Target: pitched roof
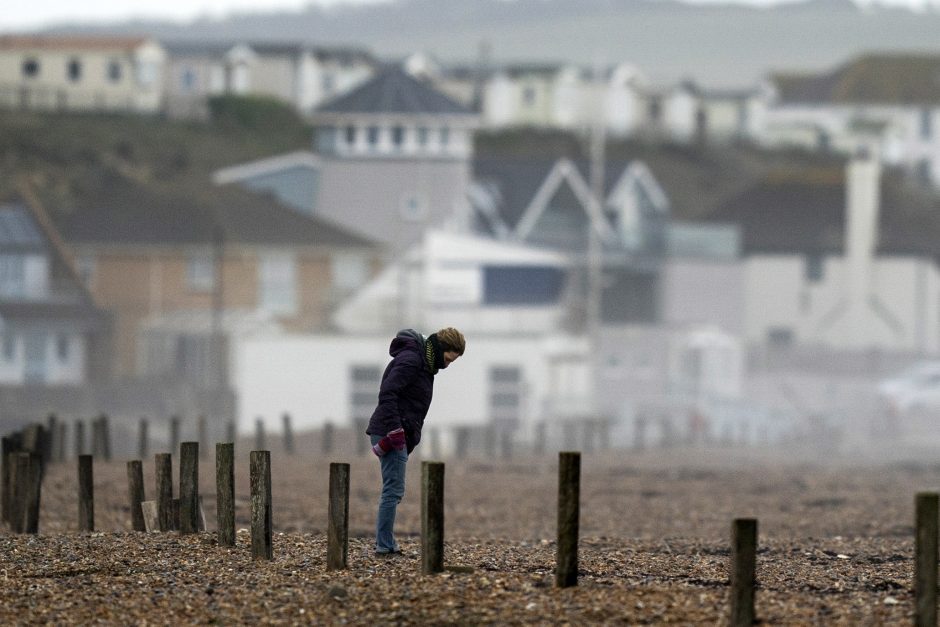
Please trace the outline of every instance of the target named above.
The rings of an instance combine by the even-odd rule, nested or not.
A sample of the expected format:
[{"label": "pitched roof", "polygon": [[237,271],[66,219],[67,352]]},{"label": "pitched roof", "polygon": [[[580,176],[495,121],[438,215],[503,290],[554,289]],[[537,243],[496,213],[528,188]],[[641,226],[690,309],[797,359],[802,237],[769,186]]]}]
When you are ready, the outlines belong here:
[{"label": "pitched roof", "polygon": [[322,219],[309,216],[279,204],[274,198],[250,192],[235,184],[216,187],[207,185],[205,190],[164,194],[157,194],[149,188],[117,183],[103,190],[95,204],[76,208],[62,219],[60,229],[69,243],[99,243],[153,245],[201,245],[213,242],[220,230],[225,241],[232,243],[295,246],[374,247],[375,243]]},{"label": "pitched roof", "polygon": [[317,109],[318,113],[399,114],[435,114],[474,115],[471,110],[425,83],[413,77],[397,66],[386,66],[372,78],[353,90],[323,104]]},{"label": "pitched roof", "polygon": [[940,105],[940,55],[918,54],[870,54],[855,59],[829,73],[807,75],[787,74],[783,73],[770,76],[778,91],[780,101],[786,103],[924,105]]},{"label": "pitched roof", "polygon": [[99,35],[30,35],[0,35],[0,50],[28,50],[32,49],[107,50],[117,49],[126,50],[134,50],[149,40],[143,37],[123,37]]}]

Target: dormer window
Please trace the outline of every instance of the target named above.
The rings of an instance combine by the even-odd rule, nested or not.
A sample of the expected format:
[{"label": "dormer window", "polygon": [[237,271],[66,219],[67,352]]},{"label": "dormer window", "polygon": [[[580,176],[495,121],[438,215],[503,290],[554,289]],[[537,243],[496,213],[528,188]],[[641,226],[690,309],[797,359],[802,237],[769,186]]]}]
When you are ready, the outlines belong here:
[{"label": "dormer window", "polygon": [[417,144],[421,147],[426,147],[428,143],[429,133],[429,129],[426,127],[418,127],[416,130],[416,138]]},{"label": "dormer window", "polygon": [[373,149],[377,147],[379,139],[379,126],[370,126],[367,130],[367,141],[369,145]]},{"label": "dormer window", "polygon": [[348,125],[345,129],[345,141],[348,146],[352,146],[356,144],[357,130],[354,125]]}]

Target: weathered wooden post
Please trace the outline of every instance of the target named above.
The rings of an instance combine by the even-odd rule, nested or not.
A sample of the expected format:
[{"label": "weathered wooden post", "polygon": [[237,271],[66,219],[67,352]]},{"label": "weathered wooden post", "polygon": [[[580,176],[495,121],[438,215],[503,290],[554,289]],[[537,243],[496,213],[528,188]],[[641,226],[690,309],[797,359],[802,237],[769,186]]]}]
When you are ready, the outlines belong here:
[{"label": "weathered wooden post", "polygon": [[46,454],[49,435],[44,426],[40,424],[36,423],[27,426],[22,432],[22,451],[35,452],[40,454],[40,472],[44,474],[45,464],[47,460]]},{"label": "weathered wooden post", "polygon": [[368,439],[365,433],[368,427],[369,419],[357,418],[354,422],[354,430],[355,428],[354,438],[356,445],[356,449],[357,455],[362,456],[369,452],[370,448],[368,444]]},{"label": "weathered wooden post", "polygon": [[331,454],[333,449],[334,433],[334,427],[332,422],[328,421],[323,425],[322,432],[322,452],[325,454]]},{"label": "weathered wooden post", "polygon": [[217,499],[217,534],[219,546],[235,546],[234,465],[234,443],[216,443],[216,477]]},{"label": "weathered wooden post", "polygon": [[75,457],[77,458],[82,455],[86,454],[85,441],[85,424],[83,420],[79,419],[74,422],[74,447]]},{"label": "weathered wooden post", "polygon": [[937,618],[938,542],[938,494],[922,492],[916,495],[915,502],[916,533],[914,586],[915,590],[915,613],[914,622],[917,627],[937,626]]},{"label": "weathered wooden post", "polygon": [[156,498],[160,531],[168,531],[174,528],[172,505],[173,498],[172,477],[172,455],[168,453],[160,453],[155,455],[155,470]]},{"label": "weathered wooden post", "polygon": [[94,531],[94,500],[93,477],[93,455],[80,455],[78,458],[78,486],[79,490],[78,519],[78,525],[79,531]]},{"label": "weathered wooden post", "polygon": [[422,559],[422,573],[431,574],[443,571],[444,555],[444,475],[445,467],[443,462],[425,461],[422,465],[422,532],[421,537]]},{"label": "weathered wooden post", "polygon": [[271,481],[270,452],[265,450],[250,452],[250,487],[251,509],[251,537],[252,555],[254,559],[273,559],[273,547]]},{"label": "weathered wooden post", "polygon": [[200,414],[197,419],[197,435],[199,454],[202,459],[206,459],[208,456],[208,451],[209,449],[208,444],[207,421],[205,414]]},{"label": "weathered wooden post", "polygon": [[141,460],[146,459],[149,455],[149,423],[148,418],[144,417],[139,420],[138,439],[138,455]]},{"label": "weathered wooden post", "polygon": [[557,517],[556,574],[556,587],[568,587],[577,585],[578,571],[579,502],[580,496],[580,452],[559,452],[558,508]]},{"label": "weathered wooden post", "polygon": [[136,531],[145,531],[146,529],[141,505],[145,500],[145,494],[142,464],[140,460],[127,461],[128,496],[131,515],[132,530]]},{"label": "weathered wooden post", "polygon": [[350,465],[346,463],[331,463],[329,478],[328,527],[327,570],[338,570],[347,568],[348,548],[348,521],[350,478]]},{"label": "weathered wooden post", "polygon": [[732,556],[730,620],[731,627],[749,626],[753,624],[755,615],[754,604],[754,591],[756,579],[757,519],[734,519],[732,530]]},{"label": "weathered wooden post", "polygon": [[283,438],[284,450],[289,455],[293,455],[294,451],[294,443],[291,417],[289,413],[285,412],[282,416]]},{"label": "weathered wooden post", "polygon": [[55,413],[50,413],[47,418],[46,433],[46,437],[42,451],[43,463],[45,465],[55,460],[55,449],[57,445],[58,437],[58,420]]},{"label": "weathered wooden post", "polygon": [[39,524],[41,492],[43,462],[41,453],[36,452],[18,453],[26,456],[26,476],[23,488],[24,502],[22,530],[25,533],[38,534]]},{"label": "weathered wooden post", "polygon": [[4,436],[1,445],[2,457],[0,457],[0,490],[2,490],[2,496],[0,500],[0,521],[9,523],[12,520],[11,513],[13,501],[12,465],[13,455],[18,448],[13,438]]},{"label": "weathered wooden post", "polygon": [[179,529],[182,534],[189,534],[198,532],[199,521],[198,484],[199,446],[198,442],[182,442],[180,448],[180,486],[179,490],[180,506],[180,525]]},{"label": "weathered wooden post", "polygon": [[55,440],[55,444],[54,457],[57,462],[65,462],[66,456],[67,424],[63,421],[59,421],[57,428],[57,432]]},{"label": "weathered wooden post", "polygon": [[177,454],[180,441],[180,418],[176,415],[172,415],[170,419],[169,446],[169,450],[170,454]]},{"label": "weathered wooden post", "polygon": [[11,478],[12,490],[10,520],[11,530],[15,533],[22,533],[24,529],[26,502],[26,487],[28,483],[29,465],[29,452],[23,451],[18,451],[11,454]]},{"label": "weathered wooden post", "polygon": [[470,430],[466,427],[457,427],[456,432],[456,442],[455,451],[457,459],[462,460],[466,457],[469,448]]},{"label": "weathered wooden post", "polygon": [[99,437],[101,438],[100,449],[105,461],[110,461],[112,456],[111,440],[110,435],[110,421],[107,414],[101,414],[99,418]]},{"label": "weathered wooden post", "polygon": [[265,449],[265,431],[264,422],[262,417],[257,417],[255,424],[255,450],[260,451]]}]

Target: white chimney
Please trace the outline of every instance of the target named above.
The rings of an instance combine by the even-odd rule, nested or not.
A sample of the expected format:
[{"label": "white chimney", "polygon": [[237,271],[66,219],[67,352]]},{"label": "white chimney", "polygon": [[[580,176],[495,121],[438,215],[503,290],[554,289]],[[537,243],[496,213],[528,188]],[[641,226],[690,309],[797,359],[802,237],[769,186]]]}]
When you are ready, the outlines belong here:
[{"label": "white chimney", "polygon": [[848,308],[847,331],[852,336],[857,333],[862,334],[859,340],[864,338],[864,322],[869,313],[869,298],[871,291],[872,268],[878,240],[881,165],[877,157],[864,150],[852,157],[846,169],[845,253],[846,273],[846,296]]}]

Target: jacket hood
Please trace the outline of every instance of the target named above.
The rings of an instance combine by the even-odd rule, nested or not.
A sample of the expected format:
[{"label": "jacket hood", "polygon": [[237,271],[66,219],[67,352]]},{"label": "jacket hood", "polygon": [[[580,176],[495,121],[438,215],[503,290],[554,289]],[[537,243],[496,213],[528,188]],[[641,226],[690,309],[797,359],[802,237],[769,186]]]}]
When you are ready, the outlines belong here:
[{"label": "jacket hood", "polygon": [[401,329],[391,343],[389,350],[389,354],[393,357],[402,351],[410,347],[415,350],[420,350],[424,346],[425,340],[424,336],[413,329]]}]

